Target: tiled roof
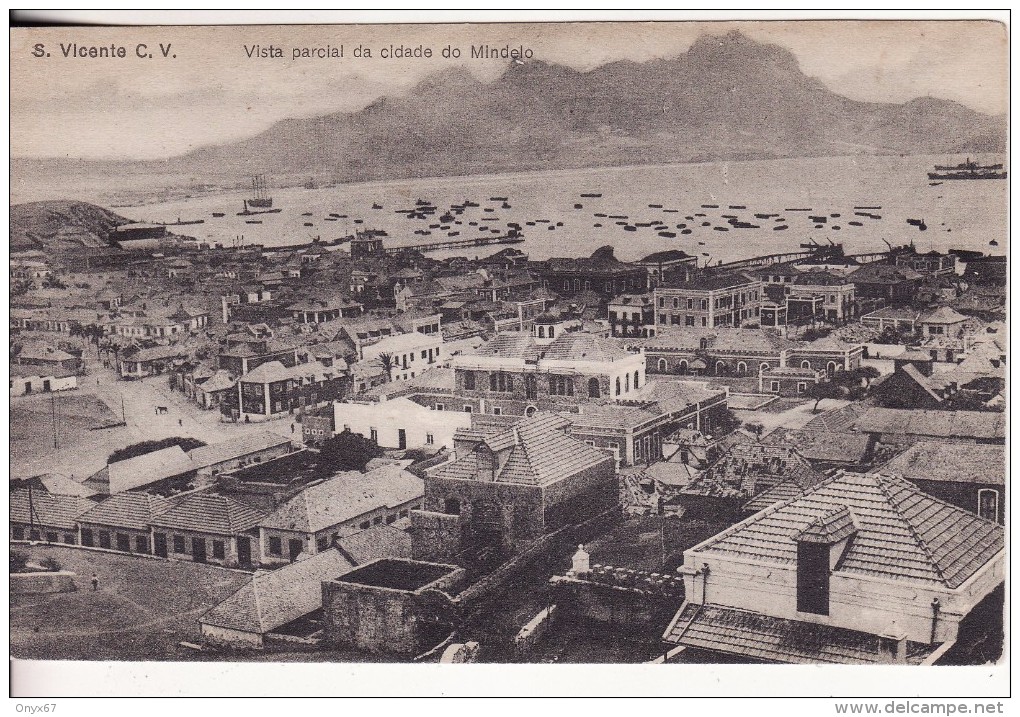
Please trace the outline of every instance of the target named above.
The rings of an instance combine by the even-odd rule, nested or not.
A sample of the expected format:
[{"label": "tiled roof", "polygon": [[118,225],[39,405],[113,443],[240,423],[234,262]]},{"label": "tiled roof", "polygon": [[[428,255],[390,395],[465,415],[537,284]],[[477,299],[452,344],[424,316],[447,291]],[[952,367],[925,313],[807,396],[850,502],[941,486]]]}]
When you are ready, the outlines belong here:
[{"label": "tiled roof", "polygon": [[38,491],[31,491],[31,508],[28,489],[18,489],[9,493],[9,511],[11,523],[29,524],[33,523],[48,527],[68,529],[74,529],[78,517],[95,506],[94,502],[85,498],[76,496],[55,495]]},{"label": "tiled roof", "polygon": [[643,402],[654,403],[660,411],[667,413],[675,413],[680,412],[696,404],[720,397],[725,394],[725,389],[710,387],[708,383],[703,381],[677,380],[665,377],[657,377],[648,380],[644,386],[632,391],[628,400]]},{"label": "tiled roof", "polygon": [[799,348],[802,344],[773,333],[758,329],[721,327],[713,328],[689,328],[661,329],[655,337],[627,340],[628,345],[645,347],[650,350],[658,349],[696,351],[701,349],[703,339],[706,351],[736,351],[776,355],[783,350]]},{"label": "tiled roof", "polygon": [[41,485],[47,492],[58,495],[75,496],[87,498],[96,495],[96,491],[75,480],[59,474],[51,474],[38,475],[38,479]]},{"label": "tiled roof", "polygon": [[968,318],[951,308],[943,306],[921,317],[920,321],[924,323],[953,324],[965,321]]},{"label": "tiled roof", "polygon": [[188,455],[178,445],[169,447],[124,460],[108,464],[109,484],[109,492],[112,494],[141,487],[172,477],[182,475],[196,469]]},{"label": "tiled roof", "polygon": [[579,413],[567,412],[561,412],[559,415],[566,419],[575,427],[588,428],[633,429],[659,417],[662,413],[643,407],[622,405],[615,404],[581,404]]},{"label": "tiled roof", "polygon": [[921,279],[923,275],[908,267],[900,267],[875,262],[875,263],[866,264],[849,275],[848,280],[853,283],[874,283],[895,284],[904,281],[916,281]]},{"label": "tiled roof", "polygon": [[95,523],[115,527],[121,527],[143,530],[149,527],[153,518],[170,509],[173,504],[164,497],[138,492],[124,492],[110,497],[79,517],[79,522]]},{"label": "tiled roof", "polygon": [[356,567],[339,550],[330,549],[272,571],[258,571],[246,585],[198,619],[201,623],[246,632],[264,634],[323,607],[321,583],[338,577]]},{"label": "tiled roof", "polygon": [[961,444],[920,441],[881,467],[881,472],[901,475],[911,481],[917,480],[945,482],[1005,485],[1005,446],[984,444]]},{"label": "tiled roof", "polygon": [[619,341],[585,333],[571,332],[560,336],[544,348],[542,359],[547,360],[604,361],[613,361],[633,356],[634,354],[626,350]]},{"label": "tiled roof", "polygon": [[763,438],[764,442],[771,444],[780,444],[792,446],[807,460],[852,464],[860,464],[867,453],[870,440],[869,436],[858,433],[824,431],[820,430],[799,430],[779,428]]},{"label": "tiled roof", "polygon": [[796,535],[797,542],[805,542],[829,545],[833,545],[854,535],[857,531],[852,515],[846,506],[840,506],[823,515],[817,517],[805,528]]},{"label": "tiled roof", "polygon": [[539,349],[530,333],[522,332],[500,332],[475,352],[475,356],[495,356],[511,358],[519,358],[537,360],[540,353]]},{"label": "tiled roof", "polygon": [[[870,664],[882,662],[877,635],[817,623],[778,618],[754,612],[711,604],[703,605],[687,603],[676,616],[664,635],[665,641],[690,647],[712,650],[768,662],[800,664]],[[938,646],[909,642],[907,646],[907,664],[921,664]]]},{"label": "tiled roof", "polygon": [[236,385],[236,380],[231,373],[225,370],[217,370],[209,379],[198,385],[199,390],[208,393],[231,389]]},{"label": "tiled roof", "polygon": [[[485,443],[500,451],[509,451],[509,455],[495,476],[495,481],[532,485],[548,485],[613,459],[607,454],[570,437],[563,430],[569,422],[554,414],[539,414],[487,439]],[[432,474],[438,478],[461,479],[477,479],[491,469],[491,464],[479,461],[477,449],[440,467]]]},{"label": "tiled roof", "polygon": [[755,562],[794,564],[797,558],[796,537],[815,520],[845,506],[853,517],[858,531],[836,571],[952,588],[958,587],[1004,548],[1004,531],[1000,525],[929,496],[901,477],[878,474],[841,473],[807,490],[801,497],[768,508],[697,546],[699,552],[738,556]]},{"label": "tiled roof", "polygon": [[793,479],[783,481],[754,497],[741,507],[743,513],[755,513],[776,504],[802,496],[806,488]]},{"label": "tiled roof", "polygon": [[728,275],[708,276],[697,277],[686,282],[675,284],[665,288],[703,291],[718,290],[758,283],[758,279],[752,279],[742,274],[726,274]]},{"label": "tiled roof", "polygon": [[359,565],[383,557],[411,559],[412,555],[412,544],[410,534],[391,525],[375,525],[370,528],[339,539],[339,545],[348,558],[352,558]]},{"label": "tiled roof", "polygon": [[901,307],[887,307],[865,314],[861,319],[870,318],[875,318],[892,319],[904,321],[915,321],[919,318],[920,313],[913,309]]},{"label": "tiled roof", "polygon": [[950,438],[955,437],[989,439],[1000,439],[1005,437],[1005,414],[992,412],[966,411],[946,411],[874,408],[870,408],[854,422],[855,429],[862,432],[899,434]]},{"label": "tiled roof", "polygon": [[253,453],[291,443],[290,439],[269,431],[260,431],[252,433],[244,434],[216,443],[194,449],[188,453],[196,469],[207,467],[223,462],[228,461]]},{"label": "tiled roof", "polygon": [[258,524],[264,513],[250,506],[238,502],[225,496],[201,493],[197,493],[185,497],[168,511],[154,518],[152,523],[153,527],[163,527],[183,531],[201,532],[222,535],[233,535],[249,531]]},{"label": "tiled roof", "polygon": [[447,368],[434,368],[423,371],[411,378],[384,383],[368,389],[360,394],[359,397],[372,398],[385,396],[389,397],[433,392],[444,393],[453,393],[455,386],[455,373],[453,369]]},{"label": "tiled roof", "polygon": [[378,468],[368,473],[346,472],[317,485],[309,486],[272,512],[258,521],[260,527],[309,533],[317,532],[354,519],[379,508],[392,508],[424,496],[424,483],[422,479],[404,470],[398,464]]},{"label": "tiled roof", "polygon": [[845,432],[852,432],[855,422],[869,409],[866,405],[859,403],[850,403],[843,407],[826,411],[816,416],[801,428],[802,431]]}]

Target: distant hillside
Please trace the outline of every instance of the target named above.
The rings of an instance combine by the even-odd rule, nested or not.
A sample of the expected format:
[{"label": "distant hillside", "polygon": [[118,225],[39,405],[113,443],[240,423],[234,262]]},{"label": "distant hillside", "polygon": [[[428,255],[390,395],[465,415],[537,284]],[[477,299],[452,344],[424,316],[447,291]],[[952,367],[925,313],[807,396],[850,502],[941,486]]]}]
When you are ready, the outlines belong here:
[{"label": "distant hillside", "polygon": [[116,226],[130,221],[106,209],[84,202],[70,201],[45,201],[12,205],[10,209],[10,252],[41,250],[48,253],[57,253],[80,247],[103,247],[108,245],[107,233]]},{"label": "distant hillside", "polygon": [[481,82],[464,69],[451,69],[430,76],[402,96],[380,98],[362,110],[280,122],[263,133],[241,142],[205,148],[160,162],[138,163],[154,172],[186,174],[197,178],[228,174],[238,177],[263,171],[277,177],[317,175],[347,181],[615,165],[868,154],[944,154],[1006,151],[1006,119],[977,112],[955,102],[927,97],[900,104],[859,102],[840,95],[801,71],[795,56],[781,46],[758,43],[735,31],[722,36],[703,36],[679,57],[643,62],[619,61],[584,72],[539,61],[513,63],[492,83]]}]

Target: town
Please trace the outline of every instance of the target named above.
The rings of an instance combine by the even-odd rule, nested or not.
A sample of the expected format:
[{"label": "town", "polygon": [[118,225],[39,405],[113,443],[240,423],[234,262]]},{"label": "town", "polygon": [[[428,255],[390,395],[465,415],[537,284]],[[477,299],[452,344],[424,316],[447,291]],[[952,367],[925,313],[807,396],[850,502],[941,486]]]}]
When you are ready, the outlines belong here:
[{"label": "town", "polygon": [[924,252],[905,240],[868,255],[851,256],[838,244],[811,246],[794,256],[760,256],[712,266],[677,248],[623,262],[610,245],[584,256],[531,260],[521,244],[485,256],[433,258],[364,228],[342,245],[211,246],[170,233],[171,227],[119,223],[107,227],[108,245],[55,254],[37,249],[12,252],[10,330],[12,651],[16,656],[73,659],[255,659],[572,662],[711,662],[981,664],[1001,657],[1004,578],[1005,469],[1006,261],[972,251]]}]

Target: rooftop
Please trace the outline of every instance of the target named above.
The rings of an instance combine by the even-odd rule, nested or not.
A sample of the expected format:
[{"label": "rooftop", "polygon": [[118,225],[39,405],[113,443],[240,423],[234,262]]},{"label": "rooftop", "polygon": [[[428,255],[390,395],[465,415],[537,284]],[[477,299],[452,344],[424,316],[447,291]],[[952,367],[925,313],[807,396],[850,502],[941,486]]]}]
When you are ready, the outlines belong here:
[{"label": "rooftop", "polygon": [[1006,416],[1002,413],[977,411],[945,411],[878,408],[870,408],[854,422],[854,428],[862,432],[899,434],[951,438],[970,438],[996,440],[1004,439]]},{"label": "rooftop", "polygon": [[111,496],[80,516],[78,521],[117,527],[131,528],[139,530],[147,530],[153,518],[171,508],[173,504],[164,497],[140,492],[126,492]]},{"label": "rooftop", "polygon": [[188,453],[196,469],[214,465],[267,449],[290,444],[290,439],[269,431],[260,431],[233,437],[223,441],[194,449]]},{"label": "rooftop", "polygon": [[974,444],[958,444],[929,441],[920,441],[881,467],[881,472],[898,474],[911,481],[919,480],[944,482],[1005,485],[1005,447],[1000,445]]},{"label": "rooftop", "polygon": [[197,469],[188,456],[179,446],[175,445],[166,448],[108,464],[109,492],[113,494],[142,487],[169,478],[184,474]]},{"label": "rooftop", "polygon": [[46,527],[61,528],[71,530],[75,528],[78,517],[96,505],[93,501],[77,496],[58,495],[36,491],[31,492],[27,489],[17,489],[9,493],[9,514],[11,523],[32,524],[32,523]]},{"label": "rooftop", "polygon": [[457,566],[409,560],[389,558],[381,558],[338,577],[340,582],[385,588],[404,591],[416,591],[458,570]]},{"label": "rooftop", "polygon": [[178,530],[220,535],[234,535],[249,531],[257,525],[263,513],[255,508],[238,502],[225,496],[203,493],[195,493],[185,497],[169,510],[153,518],[152,526]]}]

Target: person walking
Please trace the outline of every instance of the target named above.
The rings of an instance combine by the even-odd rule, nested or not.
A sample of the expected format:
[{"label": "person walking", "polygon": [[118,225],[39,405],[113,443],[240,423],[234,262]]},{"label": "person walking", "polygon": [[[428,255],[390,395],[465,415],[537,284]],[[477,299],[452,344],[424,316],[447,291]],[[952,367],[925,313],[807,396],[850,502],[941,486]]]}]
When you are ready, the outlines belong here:
[{"label": "person walking", "polygon": [[91,583],[93,592],[98,591],[99,580],[97,575],[94,571],[91,578]]}]

